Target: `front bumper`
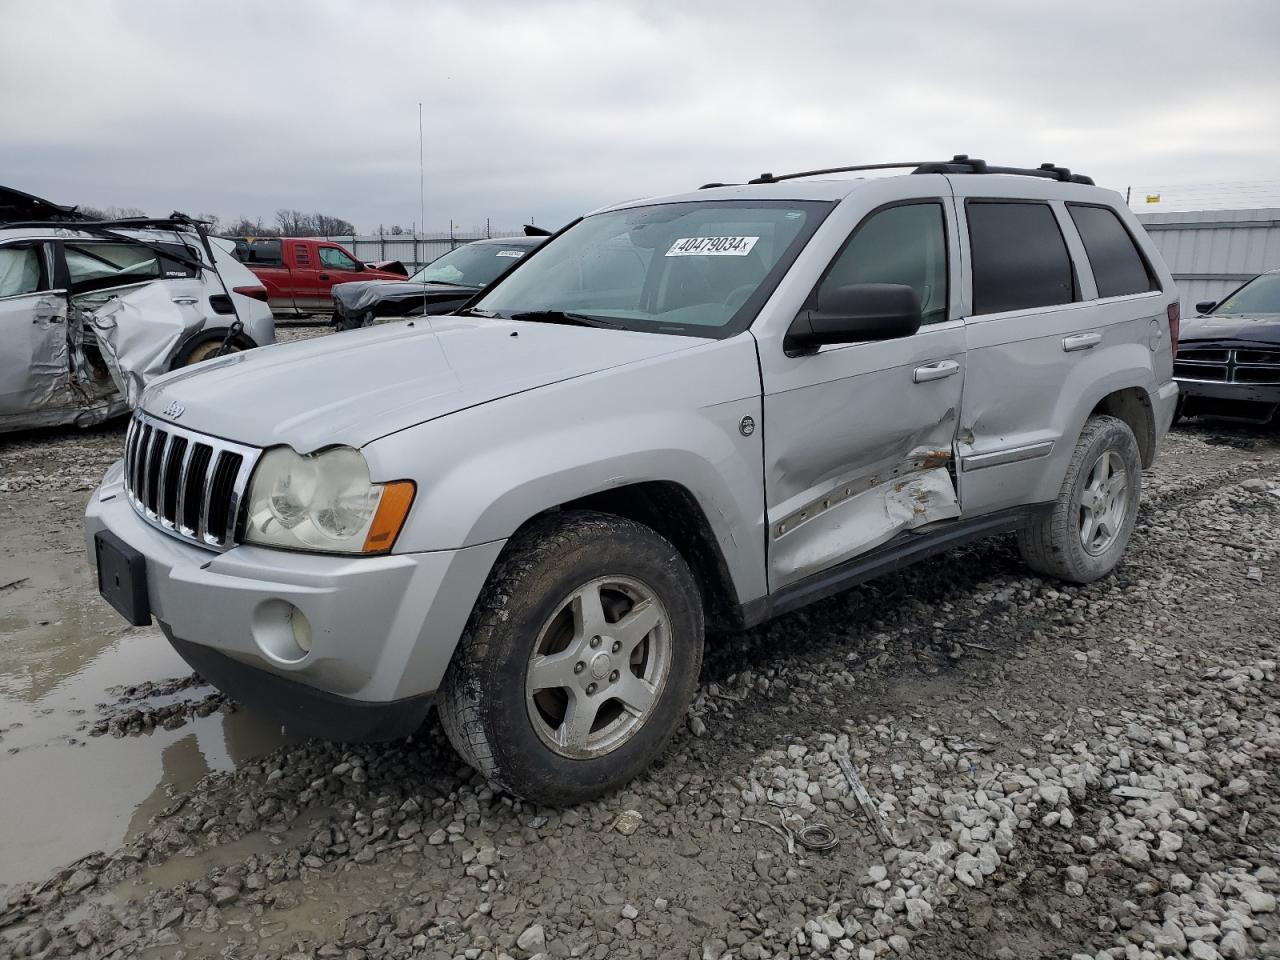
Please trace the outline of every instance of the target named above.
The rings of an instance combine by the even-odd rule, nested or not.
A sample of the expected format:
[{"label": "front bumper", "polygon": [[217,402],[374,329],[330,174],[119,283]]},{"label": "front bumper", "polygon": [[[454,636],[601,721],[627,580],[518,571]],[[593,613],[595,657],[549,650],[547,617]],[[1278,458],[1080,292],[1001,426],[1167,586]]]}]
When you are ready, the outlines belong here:
[{"label": "front bumper", "polygon": [[[368,557],[326,556],[242,545],[220,554],[183,542],[147,524],[132,508],[124,491],[121,463],[115,464],[86,508],[86,538],[92,561],[94,533],[107,529],[145,557],[147,592],[153,615],[180,654],[203,676],[231,696],[275,715],[299,733],[337,739],[381,738],[409,732],[420,723],[441,680],[476,599],[503,545],[501,541],[450,551]],[[305,654],[292,642],[291,610],[301,611],[311,625],[312,649]]]},{"label": "front bumper", "polygon": [[1207,416],[1247,422],[1265,423],[1272,419],[1280,406],[1280,384],[1260,384],[1176,378],[1183,399],[1181,411],[1186,416]]}]

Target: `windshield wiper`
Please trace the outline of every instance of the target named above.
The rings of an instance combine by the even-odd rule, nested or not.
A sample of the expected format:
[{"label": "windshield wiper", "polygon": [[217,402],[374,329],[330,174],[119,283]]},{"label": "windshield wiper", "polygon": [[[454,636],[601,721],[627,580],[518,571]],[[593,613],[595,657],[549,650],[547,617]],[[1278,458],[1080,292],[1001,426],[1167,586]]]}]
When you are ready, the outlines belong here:
[{"label": "windshield wiper", "polygon": [[603,319],[582,314],[557,310],[536,310],[511,313],[508,317],[509,320],[609,328],[617,325]]},{"label": "windshield wiper", "polygon": [[481,289],[481,286],[456,282],[437,280],[422,280],[416,281],[425,285],[442,285],[456,287],[461,287],[469,289]]}]

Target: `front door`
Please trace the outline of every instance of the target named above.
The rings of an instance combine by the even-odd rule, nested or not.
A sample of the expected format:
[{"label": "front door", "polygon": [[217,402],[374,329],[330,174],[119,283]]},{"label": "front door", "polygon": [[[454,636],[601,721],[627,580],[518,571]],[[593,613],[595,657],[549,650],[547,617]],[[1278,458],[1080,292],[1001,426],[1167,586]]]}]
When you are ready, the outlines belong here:
[{"label": "front door", "polygon": [[331,288],[336,284],[364,279],[362,266],[339,247],[321,244],[318,248],[320,263],[318,278],[323,302],[317,306],[326,311],[332,309]]},{"label": "front door", "polygon": [[49,245],[35,241],[13,241],[0,246],[0,423],[6,420],[25,420],[67,405],[70,401],[68,390],[70,371],[67,332],[68,305],[64,292],[53,290],[49,279],[52,275]]},{"label": "front door", "polygon": [[[894,340],[823,347],[811,355],[763,358],[766,506],[770,590],[776,591],[855,557],[911,529],[960,515],[951,470],[965,366],[964,327],[951,303],[952,271],[958,260],[954,211],[948,195],[920,200],[917,178],[903,178],[907,183],[886,182],[867,190],[878,205],[861,216],[805,304],[813,302],[826,284],[891,283],[913,286],[921,301],[925,320],[916,335]],[[761,349],[775,349],[777,344],[761,343]]]}]

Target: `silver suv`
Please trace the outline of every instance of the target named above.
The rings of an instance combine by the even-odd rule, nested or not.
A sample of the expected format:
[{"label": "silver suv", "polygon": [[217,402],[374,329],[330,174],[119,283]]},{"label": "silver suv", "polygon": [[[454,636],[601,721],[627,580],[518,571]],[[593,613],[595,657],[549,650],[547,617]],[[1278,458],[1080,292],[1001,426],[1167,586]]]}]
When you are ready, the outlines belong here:
[{"label": "silver suv", "polygon": [[[1062,168],[1000,169],[960,156],[951,161],[774,176],[602,209],[571,224],[459,312],[230,356],[155,380],[134,417],[125,452],[87,506],[87,533],[103,594],[134,624],[156,619],[177,650],[210,682],[302,732],[338,739],[398,737],[416,729],[434,703],[457,751],[497,786],[543,803],[569,804],[617,787],[645,769],[675,732],[696,685],[707,627],[753,625],[966,539],[1012,531],[1033,570],[1079,584],[1107,575],[1121,559],[1136,521],[1143,467],[1151,463],[1175,409],[1170,326],[1178,321],[1172,277],[1120,196]],[[863,180],[820,176],[899,166],[909,173]]]}]

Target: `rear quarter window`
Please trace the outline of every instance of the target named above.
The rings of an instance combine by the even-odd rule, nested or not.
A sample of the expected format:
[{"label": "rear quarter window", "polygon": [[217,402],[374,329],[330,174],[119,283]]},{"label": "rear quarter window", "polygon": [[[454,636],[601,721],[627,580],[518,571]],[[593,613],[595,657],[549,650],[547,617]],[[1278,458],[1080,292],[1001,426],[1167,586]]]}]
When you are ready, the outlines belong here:
[{"label": "rear quarter window", "polygon": [[1084,245],[1096,283],[1099,297],[1103,298],[1148,292],[1159,288],[1134,240],[1118,216],[1106,207],[1068,203],[1068,210]]},{"label": "rear quarter window", "polygon": [[979,315],[1066,304],[1077,300],[1074,272],[1066,243],[1051,207],[1043,202],[1011,202],[991,200],[969,200],[966,206],[972,260],[973,314]]}]

